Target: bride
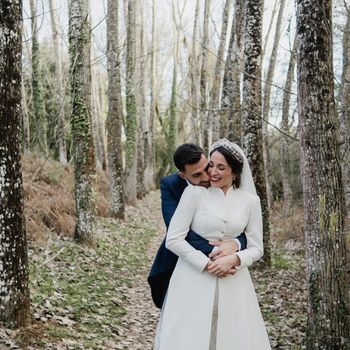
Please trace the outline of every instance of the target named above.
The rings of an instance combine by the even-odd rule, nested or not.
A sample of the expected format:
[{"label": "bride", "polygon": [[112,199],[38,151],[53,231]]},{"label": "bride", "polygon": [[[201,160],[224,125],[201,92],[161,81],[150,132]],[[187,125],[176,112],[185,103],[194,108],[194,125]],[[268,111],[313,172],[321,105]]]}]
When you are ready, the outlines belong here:
[{"label": "bride", "polygon": [[[262,217],[259,197],[257,197],[248,161],[243,152],[237,145],[225,139],[221,139],[213,145],[210,152],[209,173],[211,187],[207,188],[189,185],[184,192],[168,229],[166,247],[180,257],[172,276],[159,321],[154,350],[266,350],[271,349],[248,267],[263,256],[262,229]],[[190,228],[205,238],[212,241],[236,238],[244,229],[247,239],[247,249],[213,261],[187,243],[185,237]],[[238,271],[233,275],[226,275],[233,265]]]}]

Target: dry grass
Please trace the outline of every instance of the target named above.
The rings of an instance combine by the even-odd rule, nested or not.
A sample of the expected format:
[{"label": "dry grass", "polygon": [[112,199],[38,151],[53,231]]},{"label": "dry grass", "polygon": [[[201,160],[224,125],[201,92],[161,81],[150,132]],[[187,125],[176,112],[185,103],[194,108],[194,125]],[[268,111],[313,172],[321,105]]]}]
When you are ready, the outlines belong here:
[{"label": "dry grass", "polygon": [[[49,238],[66,237],[70,237],[73,235],[76,222],[75,215],[74,190],[74,173],[73,166],[70,164],[63,166],[58,162],[51,160],[47,160],[34,154],[24,155],[22,162],[23,166],[24,198],[24,209],[27,233],[28,240],[43,243],[47,242]],[[107,201],[108,186],[106,174],[100,171],[98,171],[97,182],[96,188],[97,194],[96,202],[98,215],[104,217],[107,215],[108,199]]]},{"label": "dry grass", "polygon": [[271,233],[271,238],[273,246],[283,250],[285,249],[290,250],[298,250],[303,249],[304,245],[303,211],[303,207],[294,205],[290,209],[285,209],[282,202],[276,202],[273,209],[271,211],[271,217],[270,215],[271,225],[270,231]]}]

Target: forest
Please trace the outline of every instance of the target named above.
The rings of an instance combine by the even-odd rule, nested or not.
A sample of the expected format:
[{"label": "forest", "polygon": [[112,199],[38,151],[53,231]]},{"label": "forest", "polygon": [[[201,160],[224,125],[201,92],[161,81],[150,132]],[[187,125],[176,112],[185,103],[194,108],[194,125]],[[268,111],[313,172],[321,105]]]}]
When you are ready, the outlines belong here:
[{"label": "forest", "polygon": [[350,57],[350,2],[346,0],[98,0],[0,0],[0,349],[152,349],[160,311],[153,305],[147,281],[147,274],[166,231],[162,216],[159,181],[176,170],[172,155],[179,145],[189,142],[197,144],[208,154],[211,145],[220,138],[226,138],[242,147],[248,159],[262,208],[264,257],[250,269],[272,349],[350,349]]}]

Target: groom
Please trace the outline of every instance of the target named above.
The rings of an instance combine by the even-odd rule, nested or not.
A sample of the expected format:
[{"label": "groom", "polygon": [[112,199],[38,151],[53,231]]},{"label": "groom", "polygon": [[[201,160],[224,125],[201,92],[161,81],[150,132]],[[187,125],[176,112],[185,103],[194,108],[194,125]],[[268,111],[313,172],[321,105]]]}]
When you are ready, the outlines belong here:
[{"label": "groom", "polygon": [[[163,178],[160,183],[161,199],[163,219],[167,228],[180,200],[182,194],[188,183],[198,186],[210,187],[209,178],[207,173],[208,161],[200,147],[191,143],[187,143],[178,147],[173,155],[174,162],[179,172],[170,175]],[[157,307],[161,308],[167,291],[170,279],[175,267],[178,257],[165,247],[165,237],[155,258],[148,277],[148,282],[150,286],[153,300]],[[215,242],[209,242],[191,230],[187,234],[186,241],[196,249],[201,251],[206,255],[213,259],[232,254],[238,250],[246,248],[246,235],[243,233],[234,240]]]}]

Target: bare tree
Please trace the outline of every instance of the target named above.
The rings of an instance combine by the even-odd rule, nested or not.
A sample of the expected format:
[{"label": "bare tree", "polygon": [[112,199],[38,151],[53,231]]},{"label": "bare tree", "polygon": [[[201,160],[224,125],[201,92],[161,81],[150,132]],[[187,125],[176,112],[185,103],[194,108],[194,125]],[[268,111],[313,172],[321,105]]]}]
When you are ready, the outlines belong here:
[{"label": "bare tree", "polygon": [[273,207],[274,202],[272,188],[272,175],[269,146],[268,143],[268,124],[270,109],[270,105],[271,91],[275,69],[277,55],[281,32],[282,18],[285,5],[285,0],[281,0],[276,24],[274,40],[268,68],[265,81],[263,95],[263,103],[262,114],[264,123],[263,124],[263,143],[264,161],[265,167],[266,185],[268,201],[269,207]]},{"label": "bare tree", "polygon": [[196,0],[196,6],[195,11],[193,31],[192,38],[192,49],[191,54],[189,59],[190,67],[191,93],[191,103],[192,107],[191,112],[191,132],[190,134],[191,140],[189,141],[201,144],[202,143],[200,129],[200,124],[199,101],[199,91],[198,87],[199,75],[199,64],[197,36],[198,32],[198,26],[200,5],[200,1]]},{"label": "bare tree", "polygon": [[344,229],[344,220],[345,204],[339,155],[337,120],[334,99],[334,82],[332,56],[332,0],[323,0],[310,6],[310,0],[298,0],[297,5],[297,29],[298,51],[297,55],[298,87],[298,106],[300,122],[301,146],[301,168],[304,197],[304,216],[306,247],[307,276],[309,304],[308,303],[307,349],[349,349],[350,343],[350,306],[348,289],[349,281],[346,265],[346,253]]},{"label": "bare tree", "polygon": [[209,128],[212,128],[212,139],[217,140],[220,136],[220,128],[221,124],[222,114],[217,112],[220,110],[220,93],[223,76],[224,63],[225,63],[224,57],[226,45],[228,24],[230,8],[232,5],[232,0],[226,0],[223,12],[222,19],[222,24],[220,40],[217,55],[215,67],[214,72],[213,82],[210,93],[210,111],[208,114],[208,122]]},{"label": "bare tree", "polygon": [[119,5],[119,1],[112,0],[108,0],[107,25],[107,56],[108,78],[108,96],[107,139],[108,162],[109,184],[109,216],[123,218],[125,215],[125,211],[123,187],[124,183],[123,176],[122,141],[121,136],[123,109],[121,91],[120,64],[121,64],[119,44],[118,34],[119,34],[118,28],[119,20],[118,13]]},{"label": "bare tree", "polygon": [[75,169],[75,197],[77,216],[77,223],[75,231],[75,237],[79,242],[90,244],[93,242],[95,225],[95,199],[93,190],[95,179],[95,154],[91,126],[91,75],[90,46],[91,42],[89,12],[89,0],[71,0],[69,3],[69,42],[70,64],[70,76],[72,111],[71,120],[73,141],[73,154]]},{"label": "bare tree", "polygon": [[37,14],[36,4],[34,0],[30,0],[31,17],[32,37],[32,87],[33,105],[30,134],[31,138],[31,145],[44,154],[48,153],[47,144],[47,122],[45,114],[42,86],[42,81],[40,65],[40,54],[38,37]]},{"label": "bare tree", "polygon": [[24,219],[20,141],[21,107],[21,66],[22,44],[22,0],[2,0],[0,4],[0,321],[7,322],[20,326],[26,326],[30,321],[30,305],[28,281],[28,261],[26,235]]},{"label": "bare tree", "polygon": [[261,85],[261,40],[262,18],[262,0],[248,0],[246,3],[244,51],[245,61],[243,83],[243,104],[244,108],[243,115],[243,145],[252,170],[254,180],[261,203],[263,218],[263,231],[264,253],[263,264],[268,267],[271,263],[269,220],[264,168],[262,138],[262,125],[261,114],[262,110]]},{"label": "bare tree", "polygon": [[241,144],[242,133],[241,102],[241,83],[242,77],[244,48],[243,37],[245,21],[245,5],[243,0],[235,0],[234,13],[227,57],[223,82],[222,95],[222,106],[223,114],[221,130],[221,137],[227,137],[231,140]]},{"label": "bare tree", "polygon": [[291,52],[287,75],[284,87],[283,94],[282,116],[281,129],[287,135],[283,135],[282,136],[281,159],[282,163],[281,170],[282,174],[283,196],[283,204],[286,209],[290,208],[292,200],[292,192],[290,170],[290,162],[289,141],[287,137],[289,133],[289,125],[290,93],[292,86],[294,75],[296,57],[296,45],[297,41],[295,36],[293,46]]},{"label": "bare tree", "polygon": [[144,153],[145,151],[144,159],[145,157],[145,189],[148,193],[148,191],[155,188],[155,180],[154,176],[155,172],[155,140],[154,136],[155,132],[154,128],[154,124],[156,113],[157,89],[156,69],[157,61],[157,57],[156,52],[157,48],[156,43],[156,4],[155,0],[152,0],[152,39],[150,51],[151,51],[151,61],[150,84],[150,112],[145,134],[145,143],[144,141],[145,148]]},{"label": "bare tree", "polygon": [[203,147],[208,150],[211,143],[212,135],[212,131],[208,124],[208,107],[209,103],[208,88],[208,65],[209,43],[209,15],[211,0],[205,0],[205,2],[203,28],[202,46],[201,50],[202,62],[200,77],[200,86],[201,104],[200,102],[201,110],[201,133],[203,136]]},{"label": "bare tree", "polygon": [[51,26],[53,41],[53,45],[54,53],[56,60],[55,64],[57,81],[58,113],[57,137],[58,141],[59,151],[59,160],[61,164],[67,163],[67,156],[65,130],[65,91],[63,79],[62,66],[61,46],[60,41],[60,35],[58,30],[57,23],[56,13],[55,0],[49,0],[49,4],[51,20]]},{"label": "bare tree", "polygon": [[135,205],[137,197],[137,154],[138,114],[136,100],[135,85],[136,51],[135,47],[136,43],[135,8],[135,0],[129,0],[127,3],[127,29],[126,56],[126,114],[127,112],[125,129],[126,133],[126,156],[125,179],[126,180],[125,187],[125,194],[127,202]]}]

